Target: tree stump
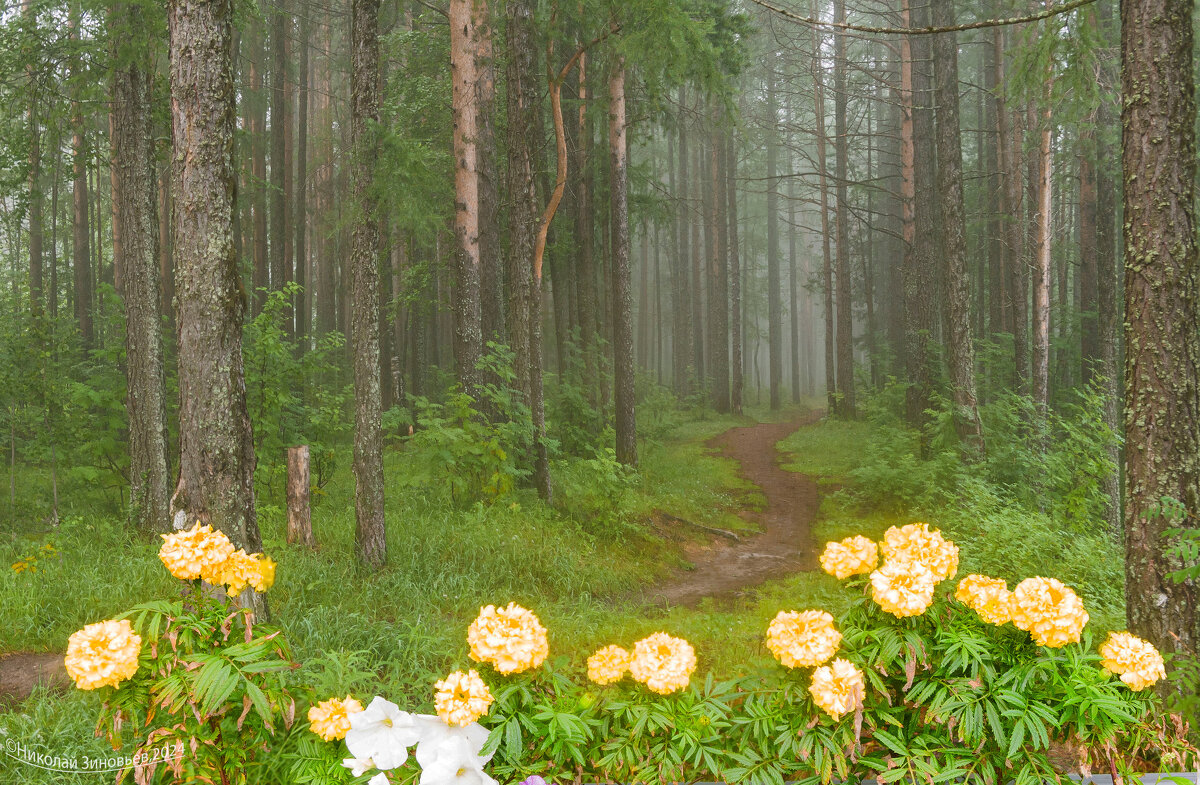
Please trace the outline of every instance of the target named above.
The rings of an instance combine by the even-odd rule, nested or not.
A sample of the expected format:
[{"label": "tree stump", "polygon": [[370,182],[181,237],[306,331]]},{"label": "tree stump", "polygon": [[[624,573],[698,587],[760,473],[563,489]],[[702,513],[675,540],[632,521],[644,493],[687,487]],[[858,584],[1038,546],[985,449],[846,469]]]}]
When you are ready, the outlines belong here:
[{"label": "tree stump", "polygon": [[312,547],[315,543],[311,526],[309,448],[306,444],[287,448],[287,487],[286,492],[287,514],[287,528],[286,541],[290,544],[297,543]]}]

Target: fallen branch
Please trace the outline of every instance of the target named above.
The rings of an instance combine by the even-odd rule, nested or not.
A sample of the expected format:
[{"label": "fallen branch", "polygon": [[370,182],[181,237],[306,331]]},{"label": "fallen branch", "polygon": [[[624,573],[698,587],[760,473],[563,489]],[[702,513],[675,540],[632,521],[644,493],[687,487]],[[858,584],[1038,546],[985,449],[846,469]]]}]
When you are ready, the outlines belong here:
[{"label": "fallen branch", "polygon": [[660,518],[668,522],[680,524],[688,526],[740,543],[742,540],[737,534],[731,531],[701,524],[660,511],[656,514],[658,514]]}]

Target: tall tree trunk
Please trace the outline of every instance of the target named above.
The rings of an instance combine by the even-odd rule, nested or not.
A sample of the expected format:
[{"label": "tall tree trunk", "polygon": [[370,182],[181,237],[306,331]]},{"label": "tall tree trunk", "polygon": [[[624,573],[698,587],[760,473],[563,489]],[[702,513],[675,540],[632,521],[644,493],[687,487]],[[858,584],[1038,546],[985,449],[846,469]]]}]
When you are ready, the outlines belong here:
[{"label": "tall tree trunk", "polygon": [[[73,247],[72,252],[74,284],[74,315],[85,347],[90,347],[94,343],[91,260],[90,253],[89,202],[86,139],[78,83],[83,77],[78,55],[74,55],[71,62],[72,81],[76,83],[72,90],[71,109],[73,177]],[[72,41],[78,42],[79,7],[73,2],[68,18],[69,34]]]},{"label": "tall tree trunk", "polygon": [[625,98],[625,64],[623,55],[616,55],[608,81],[609,103],[609,136],[611,180],[610,184],[612,233],[612,272],[614,388],[616,457],[621,463],[632,466],[637,464],[635,405],[635,377],[633,351],[632,304],[627,192],[628,188],[627,125]]},{"label": "tall tree trunk", "polygon": [[778,224],[778,109],[776,97],[776,53],[771,51],[768,55],[767,91],[766,192],[766,206],[768,326],[769,392],[770,410],[779,410],[781,403],[782,365],[783,355],[781,270],[780,270]]},{"label": "tall tree trunk", "polygon": [[[586,54],[579,58],[577,92],[579,101],[578,120],[578,141],[576,169],[579,173],[578,194],[576,205],[576,241],[579,247],[579,297],[580,341],[585,363],[585,379],[596,380],[600,375],[597,371],[598,305],[594,251],[593,180],[590,162],[593,139],[592,117],[587,110],[589,94],[588,77],[588,59]],[[594,384],[586,384],[589,391],[594,390]],[[590,392],[589,397],[598,401]]]},{"label": "tall tree trunk", "polygon": [[711,135],[710,167],[712,186],[709,190],[712,194],[711,221],[713,228],[713,244],[709,251],[708,325],[709,334],[710,376],[712,382],[711,399],[716,412],[725,413],[730,412],[729,323],[728,288],[729,282],[728,257],[728,229],[726,181],[725,138],[729,133],[721,127],[723,120],[718,112]]},{"label": "tall tree trunk", "polygon": [[[912,118],[912,244],[904,259],[903,280],[907,373],[910,384],[906,397],[906,414],[910,425],[923,428],[928,420],[927,412],[931,406],[936,357],[934,347],[937,322],[938,277],[935,270],[937,249],[936,161],[930,72],[931,46],[927,35],[908,36],[907,52],[910,58],[906,69],[911,75],[909,96]],[[918,6],[910,8],[905,2],[906,25],[917,28],[927,26],[928,9]]]},{"label": "tall tree trunk", "polygon": [[297,121],[294,191],[295,202],[292,213],[295,231],[293,243],[295,280],[301,291],[294,300],[296,335],[301,347],[306,349],[311,328],[311,314],[308,306],[311,301],[311,294],[307,291],[311,285],[308,273],[308,250],[306,245],[308,224],[307,195],[308,183],[308,142],[310,22],[309,18],[310,10],[308,0],[297,0],[297,13],[299,17],[299,59],[297,71],[298,84],[296,113]]},{"label": "tall tree trunk", "polygon": [[479,380],[477,366],[482,350],[479,220],[479,180],[477,142],[478,138],[477,45],[473,0],[451,0],[449,7],[453,121],[453,148],[455,164],[455,232],[457,243],[455,258],[455,298],[454,353],[458,376],[464,390],[475,396]]},{"label": "tall tree trunk", "polygon": [[[941,201],[942,255],[945,261],[946,299],[945,317],[948,325],[948,361],[956,432],[967,454],[972,457],[981,457],[984,449],[982,429],[976,399],[974,368],[975,359],[970,316],[970,285],[967,266],[966,220],[963,199],[962,151],[959,118],[957,33],[936,34],[933,44],[936,77],[935,94],[936,111],[937,191]],[[951,27],[956,24],[953,0],[932,0],[932,22],[935,27]]]},{"label": "tall tree trunk", "polygon": [[[1082,378],[1085,384],[1093,380],[1100,358],[1098,319],[1097,205],[1096,176],[1096,166],[1104,164],[1093,157],[1095,153],[1095,134],[1089,130],[1081,134],[1081,150],[1079,156],[1079,248],[1080,258],[1078,284],[1080,299],[1081,336],[1080,341]],[[1094,116],[1088,122],[1094,122]]]},{"label": "tall tree trunk", "polygon": [[787,199],[788,203],[788,286],[790,323],[791,397],[793,403],[799,403],[802,397],[800,333],[801,311],[800,305],[801,295],[799,276],[799,263],[797,246],[795,185],[796,179],[793,157],[789,156],[789,173]]},{"label": "tall tree trunk", "polygon": [[1196,113],[1193,83],[1192,3],[1188,0],[1129,0],[1121,5],[1123,133],[1125,280],[1125,458],[1127,467],[1125,588],[1127,616],[1131,630],[1163,649],[1195,655],[1200,645],[1200,598],[1194,581],[1176,583],[1167,576],[1182,565],[1165,555],[1165,529],[1181,525],[1158,512],[1163,497],[1175,498],[1186,507],[1192,528],[1200,515],[1200,388],[1196,374],[1200,364],[1200,271],[1195,233]]},{"label": "tall tree trunk", "polygon": [[1052,207],[1052,164],[1053,160],[1050,100],[1050,83],[1048,79],[1041,96],[1045,106],[1040,113],[1039,142],[1037,153],[1036,214],[1034,229],[1034,258],[1032,284],[1032,391],[1034,403],[1042,414],[1046,413],[1049,403],[1050,320],[1050,282],[1052,271],[1051,245]]},{"label": "tall tree trunk", "polygon": [[243,99],[246,105],[248,142],[251,154],[251,186],[245,196],[250,201],[251,217],[251,251],[252,265],[250,303],[251,315],[255,316],[261,311],[265,295],[264,290],[270,288],[270,270],[267,204],[267,160],[266,117],[267,101],[264,95],[264,69],[268,55],[262,23],[255,18],[247,35],[242,40],[249,53],[249,94]]},{"label": "tall tree trunk", "polygon": [[730,323],[732,354],[730,362],[731,384],[731,409],[734,414],[743,414],[743,361],[742,297],[737,195],[737,150],[736,131],[731,130],[726,137],[726,148],[727,164],[726,168],[727,182],[726,192],[728,204],[728,276],[730,292]]},{"label": "tall tree trunk", "polygon": [[[852,419],[856,414],[856,407],[854,383],[853,322],[849,250],[849,227],[847,125],[847,109],[845,35],[835,32],[834,75],[835,109],[835,127],[836,253],[837,373],[838,415]],[[834,8],[835,21],[845,23],[846,12],[844,0],[835,0]]]},{"label": "tall tree trunk", "polygon": [[[824,102],[824,75],[820,57],[820,52],[824,42],[823,36],[814,28],[814,34],[811,68],[814,85],[814,112],[816,136],[817,168],[823,261],[822,274],[824,336],[824,371],[826,386],[827,411],[830,415],[837,413],[837,396],[835,350],[836,331],[834,309],[833,268],[828,198],[826,139],[826,126]],[[818,6],[815,0],[812,8],[817,14]]]},{"label": "tall tree trunk", "polygon": [[373,568],[380,568],[386,561],[386,533],[385,529],[379,317],[379,264],[380,248],[379,227],[371,185],[377,157],[377,144],[373,127],[379,120],[379,57],[378,30],[379,0],[351,0],[351,132],[352,176],[357,218],[354,226],[351,255],[352,285],[352,306],[350,315],[355,397],[355,437],[353,455],[353,471],[356,482],[356,554],[361,562]]},{"label": "tall tree trunk", "polygon": [[171,504],[174,526],[178,530],[197,518],[225,532],[235,545],[253,553],[262,551],[254,501],[254,441],[246,404],[241,335],[245,307],[232,234],[235,185],[233,160],[234,104],[231,52],[233,8],[230,0],[218,0],[202,4],[173,0],[168,5],[174,156],[174,215],[179,315],[180,471]]},{"label": "tall tree trunk", "polygon": [[[1023,223],[1023,192],[1020,162],[1022,145],[1019,112],[1010,111],[1005,102],[1002,89],[995,92],[995,108],[997,120],[997,169],[1001,180],[1000,191],[1000,210],[1004,218],[1002,229],[1007,296],[1005,305],[1009,310],[1008,322],[1013,336],[1014,356],[1012,387],[1018,391],[1024,390],[1029,377],[1028,360],[1028,314],[1025,266],[1025,249]],[[993,38],[994,52],[995,83],[999,86],[1005,83],[1005,62],[1006,36],[1004,28],[996,27]]]},{"label": "tall tree trunk", "polygon": [[[26,68],[28,99],[28,116],[30,144],[29,153],[29,174],[30,196],[28,210],[29,234],[29,274],[30,312],[35,321],[39,320],[43,313],[43,192],[41,169],[41,130],[39,126],[38,85],[34,62],[29,62]],[[33,35],[37,29],[37,19],[31,0],[22,0],[22,13],[29,28],[28,33]]]},{"label": "tall tree trunk", "polygon": [[493,36],[487,0],[475,0],[472,12],[476,52],[477,135],[478,197],[479,202],[478,235],[480,270],[480,316],[483,341],[504,342],[503,284],[500,238],[499,186],[496,159],[495,122],[495,103],[496,93]]},{"label": "tall tree trunk", "polygon": [[270,243],[269,247],[270,289],[278,292],[290,278],[287,269],[291,260],[286,256],[289,205],[286,174],[287,170],[286,156],[289,135],[286,81],[288,62],[287,40],[290,16],[285,10],[286,0],[282,0],[272,9],[270,107],[271,120],[270,139]]},{"label": "tall tree trunk", "polygon": [[122,272],[122,293],[126,322],[127,407],[129,426],[130,517],[133,523],[146,531],[169,531],[170,476],[168,459],[163,356],[159,307],[158,264],[157,188],[152,128],[151,94],[154,76],[151,51],[146,39],[138,34],[148,26],[143,5],[124,1],[114,4],[109,20],[112,41],[125,43],[115,48],[112,81],[112,137],[114,195],[120,198],[119,208],[114,204],[115,230],[121,239],[119,255],[113,262]]},{"label": "tall tree trunk", "polygon": [[681,109],[678,124],[678,188],[671,190],[676,199],[675,229],[677,233],[677,252],[672,264],[673,356],[674,388],[677,396],[684,398],[690,394],[690,376],[689,367],[692,355],[692,316],[688,266],[690,226],[688,169],[689,155],[686,122],[683,112],[686,105],[686,87],[680,87],[680,100]]}]

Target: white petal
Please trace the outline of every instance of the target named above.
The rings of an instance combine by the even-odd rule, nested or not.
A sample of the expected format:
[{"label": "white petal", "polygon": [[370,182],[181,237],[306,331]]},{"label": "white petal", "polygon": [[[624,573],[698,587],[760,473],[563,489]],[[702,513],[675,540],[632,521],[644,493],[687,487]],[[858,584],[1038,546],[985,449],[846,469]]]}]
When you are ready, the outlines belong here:
[{"label": "white petal", "polygon": [[384,773],[380,772],[369,780],[367,785],[390,785],[389,781]]},{"label": "white petal", "polygon": [[352,775],[356,777],[360,776],[365,772],[375,767],[374,762],[369,758],[347,758],[343,760],[342,765],[351,770]]}]

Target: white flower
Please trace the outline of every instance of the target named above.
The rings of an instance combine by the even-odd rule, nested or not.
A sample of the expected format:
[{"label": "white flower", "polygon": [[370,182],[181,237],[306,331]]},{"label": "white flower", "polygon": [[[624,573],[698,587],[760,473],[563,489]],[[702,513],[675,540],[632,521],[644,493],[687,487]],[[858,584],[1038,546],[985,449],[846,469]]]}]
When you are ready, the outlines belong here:
[{"label": "white flower", "polygon": [[408,759],[408,747],[416,743],[421,736],[414,717],[409,713],[401,711],[397,705],[377,695],[365,710],[349,715],[350,728],[345,738],[347,748],[353,757],[359,759],[370,759],[380,770],[389,770],[403,765]]},{"label": "white flower", "polygon": [[343,766],[349,769],[354,777],[358,777],[367,771],[375,767],[374,762],[369,758],[344,758],[342,764]]},{"label": "white flower", "polygon": [[381,771],[368,781],[367,785],[390,785],[389,781],[386,775]]},{"label": "white flower", "polygon": [[485,772],[483,767],[493,755],[481,756],[480,752],[488,738],[488,731],[476,722],[463,727],[451,726],[435,715],[419,715],[422,727],[420,740],[417,745],[416,758],[422,769],[420,785],[497,785],[496,781]]}]

